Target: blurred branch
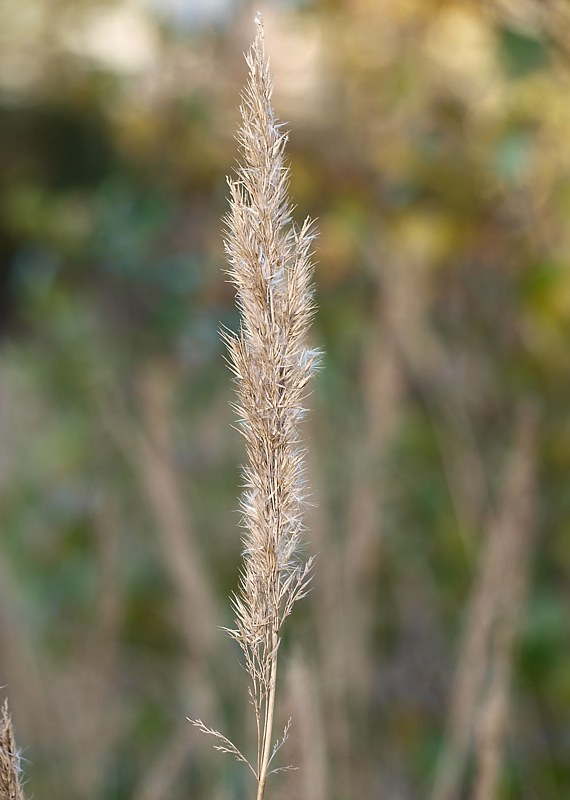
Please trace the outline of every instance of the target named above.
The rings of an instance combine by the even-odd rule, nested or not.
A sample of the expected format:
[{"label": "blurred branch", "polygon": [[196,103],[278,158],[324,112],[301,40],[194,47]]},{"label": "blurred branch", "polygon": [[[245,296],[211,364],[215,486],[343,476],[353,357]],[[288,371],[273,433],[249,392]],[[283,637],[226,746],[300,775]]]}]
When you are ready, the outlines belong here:
[{"label": "blurred branch", "polygon": [[292,655],[288,665],[286,682],[291,703],[293,723],[296,735],[292,740],[296,755],[292,762],[299,766],[299,770],[290,774],[289,779],[284,783],[285,797],[293,795],[300,800],[326,800],[330,797],[329,778],[329,767],[327,763],[326,748],[325,725],[318,682],[311,667],[298,648]]},{"label": "blurred branch", "polygon": [[160,541],[165,562],[173,581],[178,602],[178,621],[185,638],[189,654],[197,664],[207,659],[216,639],[216,631],[219,620],[217,601],[208,581],[208,575],[186,504],[183,500],[172,452],[170,437],[170,399],[175,391],[172,377],[165,365],[152,362],[141,371],[139,383],[140,410],[143,427],[138,438],[140,454],[139,471],[161,534]]},{"label": "blurred branch", "polygon": [[[173,376],[166,363],[154,360],[145,365],[140,374],[138,383],[141,418],[141,426],[137,427],[120,410],[117,404],[105,406],[106,423],[116,443],[139,479],[143,496],[147,498],[156,522],[163,561],[174,586],[177,622],[186,647],[187,660],[182,683],[190,689],[192,699],[199,698],[201,712],[217,722],[221,717],[219,702],[211,681],[209,669],[216,638],[216,625],[219,619],[217,600],[213,591],[179,482],[170,439],[171,399],[176,391]],[[160,792],[166,783],[173,786],[185,764],[189,741],[183,731],[187,724],[185,713],[182,729],[142,777],[133,796],[145,798],[148,792]],[[213,758],[209,748],[204,764]],[[164,771],[167,767],[171,771],[167,778]]]},{"label": "blurred branch", "polygon": [[500,775],[501,757],[508,720],[510,683],[513,666],[513,653],[529,579],[529,567],[535,538],[536,470],[536,429],[537,421],[534,410],[526,409],[520,415],[517,447],[519,451],[518,460],[512,465],[512,525],[505,524],[505,568],[502,578],[502,597],[496,612],[498,616],[492,652],[489,661],[490,678],[486,696],[480,711],[476,745],[477,776],[473,800],[496,800]]},{"label": "blurred branch", "polygon": [[391,293],[395,310],[391,316],[392,334],[412,379],[419,387],[437,437],[446,476],[461,536],[478,528],[488,495],[486,475],[463,393],[464,382],[456,377],[451,368],[450,358],[444,346],[432,332],[428,323],[431,295],[427,265],[413,256],[405,262],[399,257],[392,261],[390,273],[384,274],[384,284],[392,283]]},{"label": "blurred branch", "polygon": [[[109,763],[115,752],[120,729],[118,719],[120,705],[117,690],[117,672],[120,629],[122,617],[120,562],[121,527],[114,501],[105,496],[100,502],[95,514],[96,553],[98,558],[98,599],[91,627],[75,663],[70,665],[70,671],[60,683],[60,706],[65,706],[69,718],[63,727],[67,738],[67,751],[73,754],[70,778],[75,785],[76,797],[96,798],[104,796],[106,779],[109,773]],[[70,715],[68,704],[73,697],[77,707]],[[76,695],[69,688],[75,684]]]},{"label": "blurred branch", "polygon": [[215,631],[219,618],[217,601],[209,583],[204,562],[191,521],[189,510],[182,496],[170,439],[170,400],[174,391],[174,382],[165,363],[151,362],[142,369],[138,382],[141,417],[141,425],[136,425],[120,407],[118,403],[105,403],[103,412],[106,424],[116,444],[140,481],[144,496],[150,504],[160,535],[159,542],[164,562],[176,591],[177,617],[189,656],[197,663],[205,664],[216,640]]},{"label": "blurred branch", "polygon": [[532,411],[521,409],[518,414],[516,439],[506,474],[499,508],[496,516],[492,515],[477,577],[473,586],[467,613],[464,638],[452,689],[445,747],[437,770],[432,800],[453,800],[459,796],[459,788],[474,730],[479,732],[478,751],[479,773],[476,800],[492,800],[498,775],[499,753],[505,726],[513,641],[523,598],[533,529],[533,517],[536,429],[537,422]]},{"label": "blurred branch", "polygon": [[187,760],[191,745],[190,737],[192,730],[185,718],[175,734],[166,744],[163,750],[145,773],[133,795],[131,800],[163,800],[171,796],[175,785],[178,780]]},{"label": "blurred branch", "polygon": [[[382,284],[382,277],[378,274],[378,287],[371,334],[362,353],[360,381],[364,409],[362,432],[355,443],[352,455],[353,464],[347,513],[347,526],[350,536],[341,540],[344,547],[338,562],[341,567],[340,583],[345,589],[337,594],[337,602],[341,599],[343,607],[337,618],[342,622],[332,640],[342,652],[345,701],[345,712],[350,720],[365,719],[374,685],[374,663],[371,645],[375,618],[375,593],[381,561],[382,534],[384,505],[388,488],[385,466],[387,451],[398,427],[405,388],[405,379],[401,356],[396,345],[393,328],[393,315],[401,312],[399,304],[403,298],[393,290],[395,282],[388,279]],[[373,777],[369,770],[353,769],[358,760],[355,749],[362,753],[362,744],[354,736],[347,755],[348,768],[352,776],[346,787],[348,792],[367,795],[375,790],[366,782]]]}]

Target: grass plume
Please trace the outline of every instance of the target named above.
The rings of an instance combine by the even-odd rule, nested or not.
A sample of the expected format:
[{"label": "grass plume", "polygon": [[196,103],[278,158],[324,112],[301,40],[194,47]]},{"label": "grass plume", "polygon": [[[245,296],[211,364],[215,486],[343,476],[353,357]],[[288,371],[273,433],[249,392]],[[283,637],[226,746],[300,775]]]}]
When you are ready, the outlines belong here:
[{"label": "grass plume", "polygon": [[246,56],[250,76],[241,100],[242,125],[238,134],[242,160],[237,169],[237,179],[229,178],[230,210],[226,218],[225,250],[229,266],[228,273],[236,289],[242,324],[238,335],[225,334],[237,390],[238,428],[245,438],[248,462],[244,469],[245,489],[242,498],[244,557],[239,589],[233,600],[236,627],[228,632],[241,646],[250,680],[250,696],[257,724],[257,760],[252,764],[226,737],[196,720],[197,727],[219,739],[218,748],[247,763],[257,779],[257,800],[262,800],[273,760],[288,735],[288,724],[280,741],[272,741],[278,660],[282,626],[297,600],[307,593],[312,563],[301,555],[304,503],[303,450],[298,438],[306,389],[319,354],[307,347],[306,338],[313,312],[311,248],[313,237],[312,222],[307,219],[299,230],[292,222],[292,207],[288,198],[289,169],[285,161],[286,133],[276,118],[272,105],[272,79],[264,48],[263,22],[258,14],[256,39]]},{"label": "grass plume", "polygon": [[25,800],[25,796],[21,785],[20,758],[16,748],[13,727],[8,708],[7,700],[2,707],[0,719],[0,799],[5,800]]}]

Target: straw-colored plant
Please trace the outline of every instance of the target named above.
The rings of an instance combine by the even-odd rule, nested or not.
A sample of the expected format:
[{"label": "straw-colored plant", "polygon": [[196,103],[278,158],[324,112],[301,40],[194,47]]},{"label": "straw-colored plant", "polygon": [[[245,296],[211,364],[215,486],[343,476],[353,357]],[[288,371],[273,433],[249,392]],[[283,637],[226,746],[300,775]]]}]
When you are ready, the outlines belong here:
[{"label": "straw-colored plant", "polygon": [[16,748],[12,723],[8,708],[7,700],[2,706],[0,718],[0,800],[26,800],[21,785],[20,768],[20,758]]},{"label": "straw-colored plant", "polygon": [[299,428],[307,386],[318,356],[305,343],[313,311],[311,250],[312,224],[308,219],[299,230],[291,221],[292,208],[288,198],[289,169],[283,156],[287,138],[271,106],[272,80],[265,52],[262,20],[257,16],[258,34],[246,57],[250,75],[240,105],[242,125],[238,135],[242,158],[235,180],[229,178],[230,202],[225,243],[230,277],[236,288],[242,324],[238,335],[225,334],[238,393],[238,428],[245,438],[248,462],[244,470],[245,490],[242,497],[244,558],[238,593],[234,596],[235,629],[228,631],[242,649],[250,682],[249,691],[257,726],[257,760],[253,763],[226,737],[195,719],[194,725],[218,739],[217,748],[248,764],[257,781],[257,800],[263,799],[268,776],[277,770],[272,761],[287,737],[289,723],[280,741],[273,741],[274,714],[278,661],[282,627],[295,602],[307,593],[312,559],[305,560],[300,552],[304,530],[303,517],[304,503],[303,450],[299,442]]}]

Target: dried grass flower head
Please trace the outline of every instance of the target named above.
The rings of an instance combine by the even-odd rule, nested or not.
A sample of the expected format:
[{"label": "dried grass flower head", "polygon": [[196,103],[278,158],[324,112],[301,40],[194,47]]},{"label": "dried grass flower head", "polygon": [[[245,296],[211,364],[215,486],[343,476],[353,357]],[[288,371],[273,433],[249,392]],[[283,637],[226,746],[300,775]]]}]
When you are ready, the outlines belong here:
[{"label": "dried grass flower head", "polygon": [[307,219],[299,229],[292,221],[292,206],[288,198],[289,168],[285,160],[286,132],[277,120],[272,105],[273,83],[265,53],[263,22],[258,13],[256,38],[245,59],[250,73],[240,108],[242,123],[238,136],[241,156],[236,178],[228,178],[230,209],[226,217],[225,250],[241,316],[239,333],[224,332],[237,390],[238,428],[246,441],[247,463],[244,469],[245,488],[241,501],[244,553],[239,590],[234,597],[235,627],[229,632],[242,649],[251,682],[250,695],[257,722],[258,754],[254,766],[229,742],[197,720],[198,727],[221,738],[220,748],[247,762],[258,780],[258,797],[262,799],[271,761],[287,736],[288,725],[281,741],[271,744],[278,654],[282,625],[296,601],[307,593],[312,561],[302,555],[305,484],[303,473],[304,452],[298,433],[308,384],[318,361],[318,352],[307,347],[307,334],[314,311],[311,252],[314,235],[312,220]]},{"label": "dried grass flower head", "polygon": [[2,707],[0,717],[0,800],[25,800],[21,783],[20,757],[16,747],[12,722],[8,709],[7,700]]}]

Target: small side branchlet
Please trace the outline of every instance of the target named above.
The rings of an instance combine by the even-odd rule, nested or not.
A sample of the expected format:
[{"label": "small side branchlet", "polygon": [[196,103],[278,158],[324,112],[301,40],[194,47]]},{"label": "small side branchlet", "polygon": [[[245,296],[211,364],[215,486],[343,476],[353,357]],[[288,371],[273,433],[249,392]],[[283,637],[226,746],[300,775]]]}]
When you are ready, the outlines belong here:
[{"label": "small side branchlet", "polygon": [[241,499],[244,553],[239,589],[232,601],[236,626],[228,632],[240,646],[250,681],[249,692],[257,727],[257,758],[253,764],[224,736],[195,719],[192,724],[219,740],[217,748],[248,764],[257,781],[257,800],[263,800],[268,775],[288,767],[273,767],[274,759],[288,737],[290,722],[286,725],[282,738],[272,742],[278,659],[282,628],[296,601],[307,594],[313,560],[304,558],[301,551],[304,532],[304,451],[299,441],[299,429],[307,387],[320,354],[306,346],[306,337],[313,313],[311,247],[314,236],[312,221],[306,220],[299,230],[292,221],[292,207],[288,198],[289,171],[284,154],[287,137],[272,108],[272,80],[265,52],[263,22],[258,14],[256,39],[245,58],[250,72],[240,108],[242,123],[238,136],[242,158],[235,179],[229,178],[230,209],[226,219],[225,247],[230,280],[234,284],[242,323],[238,334],[224,333],[237,390],[238,429],[245,439],[248,462],[244,469],[245,490]]}]

